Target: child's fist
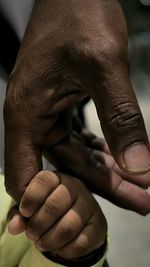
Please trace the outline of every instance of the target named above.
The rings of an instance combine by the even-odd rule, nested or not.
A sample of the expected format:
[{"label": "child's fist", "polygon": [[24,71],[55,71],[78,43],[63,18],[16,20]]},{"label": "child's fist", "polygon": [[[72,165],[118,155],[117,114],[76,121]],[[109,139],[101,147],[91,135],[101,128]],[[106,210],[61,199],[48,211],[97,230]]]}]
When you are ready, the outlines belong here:
[{"label": "child's fist", "polygon": [[105,241],[107,229],[107,224],[104,216],[98,204],[86,187],[78,179],[59,173],[55,173],[48,171],[42,171],[33,178],[26,190],[22,198],[20,206],[20,211],[21,215],[28,218],[26,229],[26,234],[29,239],[33,240],[38,248],[42,251],[49,251],[55,255],[58,255],[67,259],[74,259],[86,255],[101,246]]}]

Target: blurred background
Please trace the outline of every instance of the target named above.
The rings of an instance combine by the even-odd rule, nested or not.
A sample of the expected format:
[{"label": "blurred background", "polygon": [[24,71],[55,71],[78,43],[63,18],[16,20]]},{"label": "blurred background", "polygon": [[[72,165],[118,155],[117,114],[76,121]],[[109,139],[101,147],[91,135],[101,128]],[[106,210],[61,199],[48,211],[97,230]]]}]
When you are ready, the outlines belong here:
[{"label": "blurred background", "polygon": [[[110,246],[108,254],[108,259],[111,267],[150,267],[150,216],[142,217],[134,213],[122,210],[96,196],[107,218],[109,226],[109,234]],[[148,132],[150,136],[150,0],[120,0],[124,10],[128,26],[129,36],[129,54],[131,65],[131,75],[132,83],[139,101],[140,106],[142,110]],[[21,39],[23,35],[26,24],[28,20],[33,2],[32,0],[13,0],[13,5],[10,5],[11,0],[0,0],[0,28],[3,33],[5,28],[5,36],[1,37],[0,50],[0,164],[1,172],[3,172],[3,122],[2,113],[7,79],[9,71],[12,69],[19,45]],[[102,136],[99,123],[93,103],[89,102],[85,107],[84,112],[86,123],[90,130],[96,133],[97,135]]]}]

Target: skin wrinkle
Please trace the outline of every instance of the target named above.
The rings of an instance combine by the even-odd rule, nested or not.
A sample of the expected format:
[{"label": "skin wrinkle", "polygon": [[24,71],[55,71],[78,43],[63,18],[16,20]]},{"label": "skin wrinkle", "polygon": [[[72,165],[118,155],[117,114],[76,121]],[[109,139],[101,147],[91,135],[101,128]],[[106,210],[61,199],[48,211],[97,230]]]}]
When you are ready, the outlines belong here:
[{"label": "skin wrinkle", "polygon": [[[118,166],[129,175],[128,170],[124,169],[123,155],[129,145],[134,144],[138,139],[145,144],[149,144],[144,123],[129,77],[128,52],[128,46],[127,42],[128,36],[125,19],[119,1],[115,0],[104,1],[92,0],[58,0],[36,0],[15,65],[8,85],[4,111],[5,123],[5,129],[6,151],[5,155],[6,183],[9,187],[11,180],[15,184],[19,184],[19,188],[31,180],[34,174],[42,169],[41,162],[43,151],[46,151],[50,162],[55,162],[55,166],[64,164],[63,169],[68,169],[86,182],[93,188],[97,185],[97,193],[110,199],[111,192],[110,179],[113,184],[118,173],[109,176],[110,170],[99,167],[97,172],[94,172],[93,161],[89,159],[88,163],[91,174],[86,180],[84,164],[87,160],[89,146],[83,142],[77,144],[82,138],[76,138],[73,133],[74,129],[72,113],[76,101],[80,101],[82,97],[89,96],[93,99],[108,146]],[[138,124],[133,118],[130,126],[117,127],[125,120],[130,118],[132,115],[139,114]],[[120,120],[120,114],[124,113],[120,103],[131,103],[129,115],[125,115]],[[124,194],[118,204],[129,205],[127,209],[133,209],[137,207],[135,201],[123,203]],[[23,193],[10,188],[8,190],[16,199]],[[116,122],[111,125],[108,121],[112,116],[116,116]],[[149,206],[145,194],[142,201],[143,206]],[[29,159],[34,158],[29,170],[28,169],[29,162],[25,158],[30,155]],[[21,150],[23,145],[26,152],[23,158]],[[12,149],[14,140],[17,144],[17,149]],[[104,189],[104,181],[108,173],[108,180]],[[131,192],[134,187],[131,181],[130,188]],[[144,178],[146,185],[148,179]],[[92,173],[96,176],[93,180]],[[113,114],[115,105],[115,115]],[[139,184],[139,194],[141,188]]]}]

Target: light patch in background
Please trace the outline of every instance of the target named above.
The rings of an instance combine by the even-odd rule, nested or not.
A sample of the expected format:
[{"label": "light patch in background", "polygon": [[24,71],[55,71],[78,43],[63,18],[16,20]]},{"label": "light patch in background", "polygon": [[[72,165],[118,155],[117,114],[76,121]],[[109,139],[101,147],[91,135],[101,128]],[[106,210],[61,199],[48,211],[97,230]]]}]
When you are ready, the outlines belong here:
[{"label": "light patch in background", "polygon": [[140,0],[141,4],[145,5],[146,6],[150,6],[150,0]]}]

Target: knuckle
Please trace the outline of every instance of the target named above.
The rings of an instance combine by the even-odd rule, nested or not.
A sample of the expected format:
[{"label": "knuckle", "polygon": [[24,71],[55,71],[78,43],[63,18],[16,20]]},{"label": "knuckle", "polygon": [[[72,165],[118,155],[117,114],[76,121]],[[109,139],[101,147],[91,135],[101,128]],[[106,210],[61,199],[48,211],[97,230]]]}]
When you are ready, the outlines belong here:
[{"label": "knuckle", "polygon": [[68,238],[72,237],[74,235],[75,231],[74,227],[69,223],[68,223],[61,225],[59,229],[58,236],[59,234],[60,239],[67,240],[68,240]]},{"label": "knuckle", "polygon": [[48,178],[43,175],[38,175],[38,178],[37,176],[36,181],[40,186],[45,187],[47,188],[49,185],[50,184],[48,180],[46,179]]},{"label": "knuckle", "polygon": [[118,38],[118,36],[115,36],[111,34],[110,34],[108,35],[107,36],[107,40],[104,36],[103,41],[101,39],[100,42],[95,42],[92,40],[88,40],[88,38],[86,42],[80,42],[78,46],[76,44],[76,50],[83,56],[87,57],[87,58],[92,60],[93,59],[94,59],[96,63],[98,60],[103,66],[103,63],[110,61],[113,59],[115,59],[119,58],[119,62],[122,59],[126,59],[127,61],[127,42],[126,42],[123,40]]},{"label": "knuckle", "polygon": [[[7,113],[9,114],[9,110],[11,113],[12,111],[18,113],[18,109],[19,110],[23,111],[26,106],[27,102],[28,102],[31,100],[33,92],[34,81],[32,81],[32,75],[30,75],[30,71],[28,74],[25,67],[20,66],[16,66],[14,71],[11,74],[9,78],[7,88],[7,92],[4,107],[4,114]],[[32,87],[32,91],[30,90]],[[19,76],[19,80],[18,78]]]},{"label": "knuckle", "polygon": [[44,205],[44,212],[49,215],[52,216],[59,216],[59,215],[61,212],[58,202],[53,198],[52,198],[48,200],[47,200]]},{"label": "knuckle", "polygon": [[129,64],[128,62],[127,47],[127,42],[124,42],[124,40],[118,38],[118,36],[113,36],[112,34],[108,36],[107,37],[107,41],[104,37],[103,43],[102,41],[101,44],[96,50],[96,55],[101,65],[105,67],[105,64],[111,64],[111,62],[114,64],[121,64],[121,62]]},{"label": "knuckle", "polygon": [[46,187],[46,188],[50,186],[53,187],[55,187],[59,185],[59,180],[58,176],[54,173],[50,171],[41,171],[36,177],[36,181],[42,186]]},{"label": "knuckle", "polygon": [[59,186],[61,186],[67,190],[70,196],[71,200],[72,203],[76,201],[78,195],[77,184],[77,180],[76,178],[72,179],[72,177],[70,180],[70,176],[65,175],[61,173],[60,176],[61,181],[61,185]]},{"label": "knuckle", "polygon": [[82,40],[78,41],[74,44],[70,44],[69,55],[72,61],[77,61],[82,71],[86,64],[86,72],[92,73],[92,76],[100,80],[99,76],[105,75],[105,71],[109,72],[111,75],[113,68],[114,70],[114,66],[118,66],[123,67],[125,68],[127,72],[129,72],[130,66],[128,58],[128,55],[127,42],[121,38],[117,36],[108,33],[107,38],[103,36],[105,38],[98,38],[100,39],[95,41],[88,37]]},{"label": "knuckle", "polygon": [[117,129],[120,131],[126,129],[137,129],[137,127],[141,126],[141,123],[143,126],[143,122],[140,111],[131,104],[129,103],[123,103],[118,105],[111,110],[111,115],[112,116],[104,118],[106,119],[106,123],[112,128]]},{"label": "knuckle", "polygon": [[102,51],[104,55],[113,56],[113,55],[118,56],[120,56],[123,52],[124,54],[124,44],[123,46],[122,42],[118,42],[118,39],[116,38],[112,38],[112,35],[110,39],[109,37],[109,40],[106,40],[108,41],[103,44],[105,45],[102,45]]},{"label": "knuckle", "polygon": [[80,257],[81,255],[83,256],[87,254],[88,252],[89,247],[88,240],[86,239],[80,239],[79,241],[75,243],[74,247],[74,251],[75,257]]}]

